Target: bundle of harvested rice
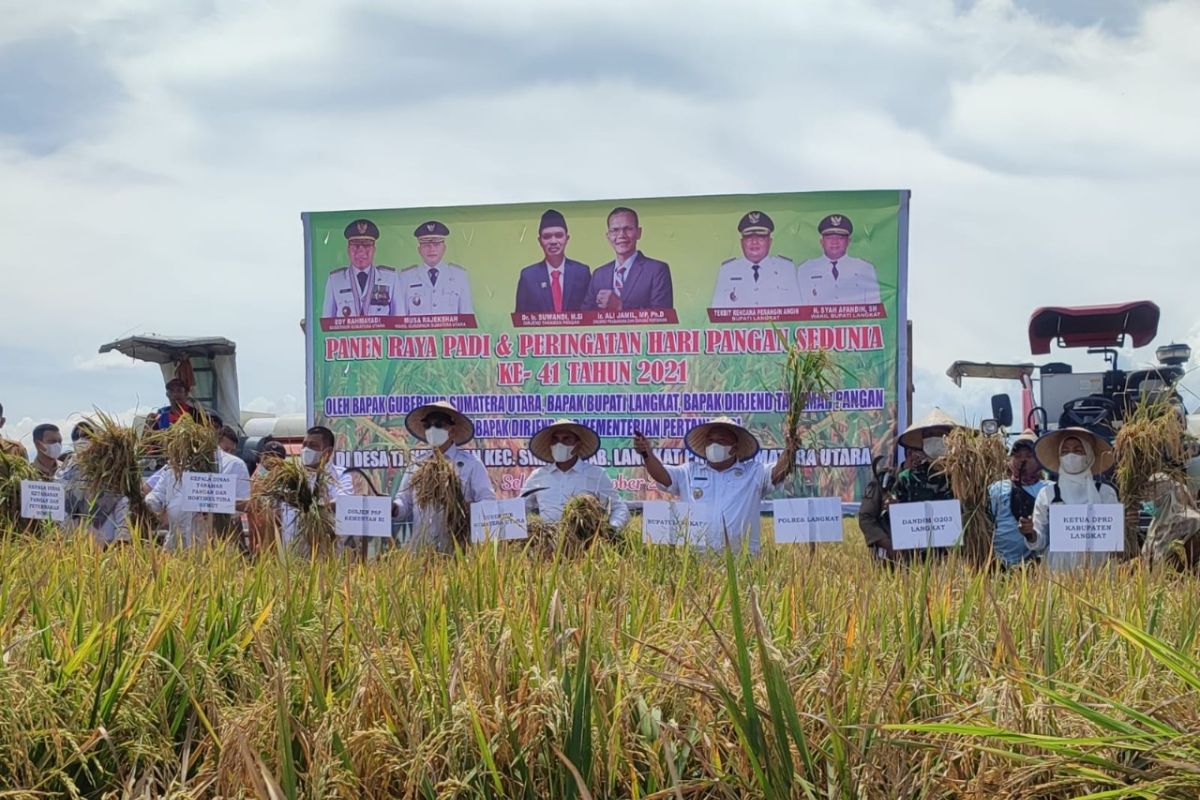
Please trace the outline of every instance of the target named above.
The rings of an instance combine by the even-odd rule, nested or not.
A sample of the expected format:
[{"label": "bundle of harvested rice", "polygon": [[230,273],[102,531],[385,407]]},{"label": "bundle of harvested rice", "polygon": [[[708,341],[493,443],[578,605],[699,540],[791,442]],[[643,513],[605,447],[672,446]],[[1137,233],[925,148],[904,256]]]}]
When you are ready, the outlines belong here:
[{"label": "bundle of harvested rice", "polygon": [[[1139,403],[1126,418],[1115,439],[1116,487],[1119,498],[1127,510],[1140,510],[1143,501],[1149,499],[1151,478],[1157,476],[1186,485],[1186,464],[1189,446],[1184,418],[1176,406],[1164,398]],[[1126,525],[1124,555],[1131,558],[1138,553],[1137,528]]]},{"label": "bundle of harvested rice", "polygon": [[146,437],[137,429],[123,425],[114,418],[101,412],[90,418],[91,428],[87,447],[77,449],[73,458],[88,490],[95,495],[110,493],[126,498],[129,503],[130,521],[132,525],[152,529],[149,523],[151,516],[145,505],[142,492],[143,477],[140,463],[148,454]]},{"label": "bundle of harvested rice", "polygon": [[466,547],[470,541],[470,513],[465,498],[462,483],[454,467],[441,451],[436,449],[414,469],[411,483],[414,501],[423,508],[434,514],[443,514],[452,541],[459,546]]},{"label": "bundle of harvested rice", "polygon": [[812,351],[804,349],[795,342],[788,342],[785,333],[777,328],[776,333],[787,350],[782,372],[783,382],[782,390],[787,397],[788,407],[784,419],[785,442],[798,442],[800,424],[806,408],[813,398],[827,395],[833,388],[832,375],[835,369],[840,369],[829,352],[822,349]]},{"label": "bundle of harvested rice", "polygon": [[21,510],[21,482],[25,480],[37,481],[42,479],[36,468],[28,461],[24,448],[19,446],[20,450],[18,454],[7,447],[0,449],[0,534],[11,529],[26,527],[20,516]]},{"label": "bundle of harvested rice", "polygon": [[610,513],[605,503],[592,494],[577,494],[569,499],[564,506],[559,525],[564,538],[577,541],[585,545],[589,545],[598,540],[612,538],[612,530],[609,523]]},{"label": "bundle of harvested rice", "polygon": [[0,453],[4,453],[22,458],[27,460],[27,454],[24,446],[19,442],[7,439],[0,438]]},{"label": "bundle of harvested rice", "polygon": [[999,436],[986,436],[974,429],[956,427],[945,436],[946,453],[931,464],[933,472],[947,476],[953,496],[960,502],[963,528],[963,552],[970,562],[978,566],[985,564],[991,558],[994,523],[989,512],[990,502],[988,488],[994,482],[1005,478],[1007,473],[1007,454],[1003,438]]},{"label": "bundle of harvested rice", "polygon": [[296,517],[295,536],[307,553],[314,555],[326,555],[333,553],[336,540],[333,506],[320,500],[329,496],[328,485],[328,473],[324,470],[310,471],[295,460],[281,460],[270,468],[252,484],[251,506],[257,514],[269,513],[273,522],[275,511],[284,505],[295,511]]},{"label": "bundle of harvested rice", "polygon": [[151,434],[152,440],[166,460],[173,473],[179,478],[185,472],[215,472],[217,468],[218,433],[207,421],[198,422],[189,415],[184,415],[169,427]]},{"label": "bundle of harvested rice", "polygon": [[557,525],[544,519],[538,515],[528,515],[526,521],[526,529],[527,537],[525,541],[525,546],[528,550],[540,553],[553,553],[557,547],[557,543],[559,530]]}]

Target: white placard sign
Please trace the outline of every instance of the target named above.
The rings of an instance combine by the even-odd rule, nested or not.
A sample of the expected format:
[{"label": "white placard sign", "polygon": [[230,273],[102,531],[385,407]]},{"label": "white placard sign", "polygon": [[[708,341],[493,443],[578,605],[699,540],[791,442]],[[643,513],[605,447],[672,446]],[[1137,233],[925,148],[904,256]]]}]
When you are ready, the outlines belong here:
[{"label": "white placard sign", "polygon": [[61,483],[21,480],[21,517],[27,519],[65,521],[65,491]]},{"label": "white placard sign", "polygon": [[488,500],[471,503],[471,542],[484,542],[490,540],[513,540],[528,538],[525,501],[522,497],[502,500]]},{"label": "white placard sign", "polygon": [[895,503],[888,507],[893,548],[899,550],[925,549],[929,547],[954,547],[960,544],[962,529],[960,504],[958,500]]},{"label": "white placard sign", "polygon": [[1064,504],[1058,503],[1049,505],[1049,551],[1054,552],[1117,552],[1124,549],[1124,506],[1120,504]]},{"label": "white placard sign", "polygon": [[773,502],[774,538],[776,543],[842,542],[843,538],[842,513],[842,503],[839,497],[819,497],[811,498],[780,499]]},{"label": "white placard sign", "polygon": [[688,544],[699,547],[707,547],[709,543],[710,513],[709,506],[678,501],[645,501],[643,505],[643,531],[644,541],[651,544]]},{"label": "white placard sign", "polygon": [[228,514],[236,513],[236,500],[237,476],[229,474],[192,472],[185,471],[182,475],[183,505],[183,512],[198,512]]},{"label": "white placard sign", "polygon": [[392,499],[387,497],[348,495],[341,495],[335,499],[335,530],[338,535],[345,536],[391,538],[391,519]]}]

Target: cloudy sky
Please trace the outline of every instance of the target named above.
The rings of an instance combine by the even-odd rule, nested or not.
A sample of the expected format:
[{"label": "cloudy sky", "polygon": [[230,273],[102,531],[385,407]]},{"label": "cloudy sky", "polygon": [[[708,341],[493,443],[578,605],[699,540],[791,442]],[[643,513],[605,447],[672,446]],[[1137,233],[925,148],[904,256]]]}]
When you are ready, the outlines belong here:
[{"label": "cloudy sky", "polygon": [[[279,2],[67,0],[36,4],[0,0],[0,276],[0,393],[11,436],[95,406],[117,411],[162,401],[157,368],[95,356],[99,344],[133,332],[226,336],[238,342],[243,406],[281,412],[303,410],[304,368],[301,211],[690,194],[884,188],[912,189],[910,315],[915,324],[917,413],[935,404],[978,419],[993,388],[982,381],[958,391],[942,373],[955,358],[1028,359],[1025,323],[1034,306],[1153,299],[1163,308],[1158,345],[1174,338],[1200,345],[1196,263],[1200,248],[1200,1],[1093,0],[624,2]],[[1130,355],[1135,363],[1153,358],[1151,348]]]}]

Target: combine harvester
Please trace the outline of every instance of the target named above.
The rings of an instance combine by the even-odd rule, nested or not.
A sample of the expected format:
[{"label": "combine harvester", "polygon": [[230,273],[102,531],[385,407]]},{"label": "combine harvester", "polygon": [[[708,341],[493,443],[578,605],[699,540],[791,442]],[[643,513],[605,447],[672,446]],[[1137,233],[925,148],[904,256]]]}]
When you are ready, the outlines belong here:
[{"label": "combine harvester", "polygon": [[[1177,386],[1191,357],[1191,348],[1185,344],[1169,344],[1156,348],[1157,367],[1124,371],[1118,363],[1119,349],[1128,345],[1137,348],[1150,344],[1157,335],[1160,311],[1154,302],[1142,301],[1123,304],[1082,307],[1047,307],[1034,310],[1027,329],[1032,356],[1049,354],[1053,345],[1061,349],[1086,348],[1087,354],[1102,356],[1107,369],[1077,373],[1070,364],[1061,362],[1035,363],[1002,363],[955,361],[946,373],[961,388],[963,378],[982,378],[1018,381],[1021,387],[1021,423],[1014,428],[1012,406],[1008,393],[991,397],[992,417],[989,428],[1032,429],[1039,435],[1064,427],[1084,427],[1112,442],[1124,421],[1140,403],[1165,399],[1178,407],[1191,435],[1200,438],[1200,414],[1189,413]],[[1193,457],[1187,464],[1192,493],[1200,491],[1200,457]]]}]

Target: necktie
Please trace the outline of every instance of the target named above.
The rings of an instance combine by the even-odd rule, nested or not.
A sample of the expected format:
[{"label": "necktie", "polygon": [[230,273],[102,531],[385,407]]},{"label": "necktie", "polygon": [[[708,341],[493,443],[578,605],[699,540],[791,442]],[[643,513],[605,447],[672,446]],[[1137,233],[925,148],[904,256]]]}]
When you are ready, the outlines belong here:
[{"label": "necktie", "polygon": [[359,287],[360,292],[365,291],[367,283],[368,277],[367,272],[364,270],[358,272],[356,276]]},{"label": "necktie", "polygon": [[614,291],[619,297],[623,287],[626,268],[623,266],[617,269],[614,282]]},{"label": "necktie", "polygon": [[753,280],[757,283],[759,279],[759,275],[760,265],[756,263],[752,265],[753,275]]},{"label": "necktie", "polygon": [[438,270],[435,268],[431,268],[428,270],[431,283],[431,285],[436,286],[437,279],[438,275]]},{"label": "necktie", "polygon": [[837,267],[837,261],[832,261],[832,274],[835,280],[837,280],[839,275]]},{"label": "necktie", "polygon": [[562,304],[563,297],[562,297],[561,274],[560,270],[551,270],[551,289],[554,311],[556,313],[561,313],[563,309]]}]

